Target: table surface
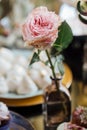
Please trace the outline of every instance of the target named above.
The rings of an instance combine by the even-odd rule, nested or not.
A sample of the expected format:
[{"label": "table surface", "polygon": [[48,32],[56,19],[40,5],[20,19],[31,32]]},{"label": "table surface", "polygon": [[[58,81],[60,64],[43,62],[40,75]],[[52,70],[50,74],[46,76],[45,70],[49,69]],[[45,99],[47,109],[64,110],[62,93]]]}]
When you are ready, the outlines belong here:
[{"label": "table surface", "polygon": [[41,115],[40,115],[30,118],[27,119],[32,123],[33,127],[34,125],[35,130],[44,130],[43,120],[43,116]]}]

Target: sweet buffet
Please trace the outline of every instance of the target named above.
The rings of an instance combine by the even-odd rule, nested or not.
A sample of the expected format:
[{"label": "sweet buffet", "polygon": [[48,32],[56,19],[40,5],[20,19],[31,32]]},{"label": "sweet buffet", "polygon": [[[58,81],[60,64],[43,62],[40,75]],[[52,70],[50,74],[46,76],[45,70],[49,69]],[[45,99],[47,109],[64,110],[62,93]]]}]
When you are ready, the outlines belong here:
[{"label": "sweet buffet", "polygon": [[47,1],[41,0],[0,0],[0,130],[87,130],[87,65],[87,4],[87,0],[78,0],[74,1],[70,0],[45,0]]}]

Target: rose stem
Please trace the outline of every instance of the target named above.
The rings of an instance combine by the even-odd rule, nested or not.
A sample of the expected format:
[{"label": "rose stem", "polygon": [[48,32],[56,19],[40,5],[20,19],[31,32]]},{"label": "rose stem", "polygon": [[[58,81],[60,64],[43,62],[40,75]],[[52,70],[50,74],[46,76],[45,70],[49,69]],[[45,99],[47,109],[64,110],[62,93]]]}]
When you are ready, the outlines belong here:
[{"label": "rose stem", "polygon": [[52,63],[51,59],[47,50],[45,51],[49,61],[51,68],[52,72],[55,82],[57,89],[58,91],[59,89],[59,88],[56,76],[54,69],[54,67]]}]

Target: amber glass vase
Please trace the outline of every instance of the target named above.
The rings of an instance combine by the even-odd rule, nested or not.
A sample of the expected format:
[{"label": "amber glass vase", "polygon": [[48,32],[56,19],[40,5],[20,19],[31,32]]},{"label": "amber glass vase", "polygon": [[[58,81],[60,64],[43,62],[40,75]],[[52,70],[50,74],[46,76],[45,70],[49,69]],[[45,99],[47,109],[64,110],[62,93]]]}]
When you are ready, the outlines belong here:
[{"label": "amber glass vase", "polygon": [[52,84],[44,88],[44,102],[42,106],[43,110],[44,120],[44,130],[56,130],[57,126],[61,123],[63,122],[67,122],[70,121],[71,109],[71,100],[70,95],[68,89],[61,84],[61,80],[59,79],[57,79],[58,89],[55,84],[55,80],[53,78],[52,80]]}]

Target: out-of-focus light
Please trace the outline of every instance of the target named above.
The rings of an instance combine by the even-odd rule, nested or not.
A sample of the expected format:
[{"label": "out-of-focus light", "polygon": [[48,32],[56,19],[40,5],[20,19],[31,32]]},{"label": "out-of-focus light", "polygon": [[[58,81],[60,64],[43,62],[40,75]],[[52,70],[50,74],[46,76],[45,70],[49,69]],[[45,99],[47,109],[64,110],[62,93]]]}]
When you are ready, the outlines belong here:
[{"label": "out-of-focus light", "polygon": [[63,4],[61,7],[59,15],[60,15],[62,19],[70,19],[76,16],[76,9],[74,7],[70,6],[67,4]]}]

